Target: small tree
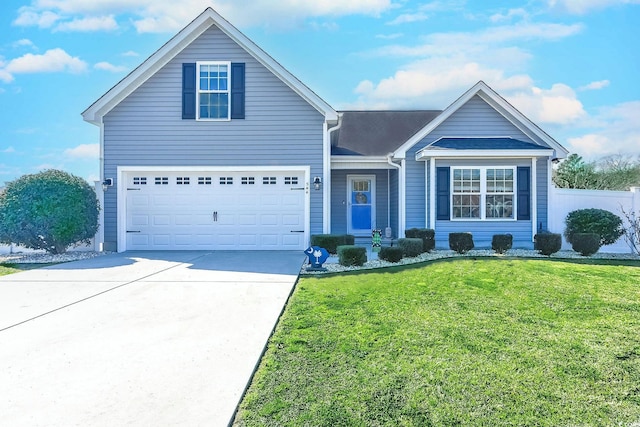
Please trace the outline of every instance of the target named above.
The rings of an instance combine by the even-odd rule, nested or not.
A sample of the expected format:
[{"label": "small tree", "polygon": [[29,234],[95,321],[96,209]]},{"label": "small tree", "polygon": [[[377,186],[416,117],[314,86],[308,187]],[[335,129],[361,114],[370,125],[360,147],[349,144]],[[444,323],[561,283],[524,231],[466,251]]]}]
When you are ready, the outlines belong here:
[{"label": "small tree", "polygon": [[577,233],[597,233],[600,237],[600,245],[607,245],[615,243],[624,232],[622,226],[622,220],[616,215],[608,211],[601,209],[580,209],[569,213],[565,219],[566,227],[564,234],[569,243],[573,243],[573,235]]},{"label": "small tree", "polygon": [[95,192],[91,186],[83,179],[59,170],[48,170],[37,174],[27,175],[8,183],[0,198],[0,241],[4,243],[12,243],[35,249],[43,249],[53,254],[64,253],[70,246],[89,242],[98,229],[98,220],[99,208]]},{"label": "small tree", "polygon": [[628,211],[621,207],[621,211],[627,222],[628,226],[624,230],[624,239],[629,245],[632,250],[635,254],[640,256],[640,214],[636,214],[632,209]]}]

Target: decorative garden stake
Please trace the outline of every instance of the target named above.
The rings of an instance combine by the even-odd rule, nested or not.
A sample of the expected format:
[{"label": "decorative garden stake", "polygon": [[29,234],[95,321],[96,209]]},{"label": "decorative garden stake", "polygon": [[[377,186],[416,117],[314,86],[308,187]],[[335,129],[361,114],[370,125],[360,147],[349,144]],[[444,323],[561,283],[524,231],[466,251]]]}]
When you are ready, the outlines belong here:
[{"label": "decorative garden stake", "polygon": [[307,256],[308,256],[311,267],[307,267],[307,271],[327,271],[322,265],[329,257],[328,251],[324,248],[319,247],[315,246],[311,246],[304,251]]},{"label": "decorative garden stake", "polygon": [[372,252],[380,252],[381,246],[381,242],[382,230],[378,229],[374,229],[373,231],[372,229]]}]

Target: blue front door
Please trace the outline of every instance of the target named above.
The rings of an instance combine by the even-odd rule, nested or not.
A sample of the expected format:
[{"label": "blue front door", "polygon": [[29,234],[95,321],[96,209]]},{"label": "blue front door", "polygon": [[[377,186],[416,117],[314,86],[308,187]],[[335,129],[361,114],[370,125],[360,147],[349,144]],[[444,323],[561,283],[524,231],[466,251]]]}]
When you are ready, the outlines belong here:
[{"label": "blue front door", "polygon": [[375,205],[374,200],[375,196],[374,187],[374,177],[349,177],[349,186],[348,233],[356,235],[370,235],[373,227],[374,207]]}]

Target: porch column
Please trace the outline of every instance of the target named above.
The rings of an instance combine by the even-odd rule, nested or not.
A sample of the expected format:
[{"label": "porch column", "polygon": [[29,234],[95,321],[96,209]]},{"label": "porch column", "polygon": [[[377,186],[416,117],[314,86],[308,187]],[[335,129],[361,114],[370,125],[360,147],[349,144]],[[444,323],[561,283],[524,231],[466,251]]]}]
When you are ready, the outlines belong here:
[{"label": "porch column", "polygon": [[[531,222],[532,232],[531,239],[532,243],[534,241],[534,237],[537,232],[537,158],[533,157],[531,160]],[[547,193],[552,190],[549,187]],[[547,194],[548,199],[549,195]]]}]

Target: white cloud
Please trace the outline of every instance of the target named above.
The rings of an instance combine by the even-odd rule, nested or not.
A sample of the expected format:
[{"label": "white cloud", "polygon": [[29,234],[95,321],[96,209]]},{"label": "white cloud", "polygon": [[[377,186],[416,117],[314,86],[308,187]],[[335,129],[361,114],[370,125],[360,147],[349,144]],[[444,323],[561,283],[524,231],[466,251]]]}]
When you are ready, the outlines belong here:
[{"label": "white cloud", "polygon": [[100,70],[116,73],[127,71],[129,69],[125,66],[118,66],[111,64],[108,62],[99,62],[94,65],[94,68]]},{"label": "white cloud", "polygon": [[37,48],[33,42],[31,40],[27,39],[21,39],[13,43],[13,46],[16,47],[28,47],[34,49],[34,50],[37,49]]},{"label": "white cloud", "polygon": [[554,40],[571,36],[581,31],[583,26],[542,23],[524,23],[487,28],[475,32],[435,33],[425,37],[425,43],[415,46],[396,45],[384,47],[368,54],[376,56],[404,56],[413,58],[412,62],[404,65],[392,75],[377,82],[365,80],[356,86],[355,93],[359,95],[358,100],[346,108],[444,108],[481,79],[509,100],[532,120],[543,123],[569,123],[585,115],[583,107],[573,90],[566,85],[558,84],[546,89],[535,87],[532,78],[524,71],[531,57],[530,53],[520,46],[526,40]]},{"label": "white cloud", "polygon": [[10,82],[14,79],[13,74],[32,73],[65,72],[78,73],[84,72],[87,68],[87,63],[76,57],[72,57],[62,49],[57,48],[46,51],[43,55],[26,54],[18,58],[13,59],[5,64],[0,64],[0,79],[6,82]]},{"label": "white cloud", "polygon": [[580,136],[568,138],[568,145],[572,152],[578,153],[587,158],[594,159],[613,154],[622,154],[637,155],[640,151],[640,123],[637,119],[640,115],[640,101],[633,101],[610,107],[602,108],[595,116],[591,122],[595,124],[594,128]]},{"label": "white cloud", "polygon": [[34,7],[23,6],[18,11],[18,17],[13,22],[14,25],[21,26],[37,26],[40,28],[50,28],[60,19],[59,15],[49,10],[39,10]]},{"label": "white cloud", "polygon": [[71,149],[67,149],[63,152],[65,156],[73,158],[90,159],[98,159],[100,155],[100,148],[99,144],[81,144]]},{"label": "white cloud", "polygon": [[80,18],[69,21],[61,22],[55,27],[55,31],[72,32],[82,32],[105,31],[112,31],[118,29],[118,25],[112,14],[108,16],[92,17]]},{"label": "white cloud", "polygon": [[391,40],[403,37],[403,33],[395,33],[391,34],[379,34],[375,36],[375,38],[385,40]]},{"label": "white cloud", "polygon": [[608,7],[618,6],[632,4],[640,4],[640,0],[548,0],[548,4],[551,9],[559,10],[573,14],[582,15],[594,11],[607,8]]},{"label": "white cloud", "polygon": [[424,21],[430,19],[428,14],[421,12],[416,13],[402,14],[397,17],[391,21],[386,24],[388,25],[397,25],[411,23]]},{"label": "white cloud", "polygon": [[588,84],[579,88],[579,90],[585,91],[586,90],[599,90],[609,86],[611,81],[607,80],[601,80],[599,81],[595,81]]},{"label": "white cloud", "polygon": [[530,90],[524,91],[519,91],[510,95],[505,93],[505,98],[535,123],[548,124],[559,124],[563,125],[574,123],[587,116],[582,104],[577,98],[575,91],[565,84],[555,84],[549,89],[542,89],[534,86]]},{"label": "white cloud", "polygon": [[133,15],[127,17],[139,32],[175,32],[187,24],[207,7],[212,7],[236,26],[258,26],[273,27],[290,26],[304,21],[309,18],[363,14],[376,16],[394,7],[392,0],[321,0],[317,1],[283,0],[275,2],[271,0],[252,0],[250,6],[251,12],[247,13],[248,4],[234,0],[181,0],[178,7],[174,0],[32,0],[32,6],[20,8],[18,18],[14,21],[14,25],[32,26],[37,25],[43,28],[48,28],[61,19],[84,19],[91,16],[108,15],[118,16],[126,14]]},{"label": "white cloud", "polygon": [[136,52],[130,50],[123,53],[122,52],[122,56],[129,57],[137,57],[140,55]]},{"label": "white cloud", "polygon": [[10,146],[9,147],[1,151],[3,153],[7,153],[7,154],[11,153],[15,153],[16,151],[14,147]]},{"label": "white cloud", "polygon": [[509,9],[506,14],[496,13],[490,17],[490,21],[494,23],[509,21],[515,18],[526,18],[530,15],[525,9],[521,8],[516,8],[514,9]]}]

